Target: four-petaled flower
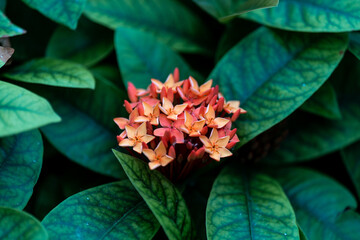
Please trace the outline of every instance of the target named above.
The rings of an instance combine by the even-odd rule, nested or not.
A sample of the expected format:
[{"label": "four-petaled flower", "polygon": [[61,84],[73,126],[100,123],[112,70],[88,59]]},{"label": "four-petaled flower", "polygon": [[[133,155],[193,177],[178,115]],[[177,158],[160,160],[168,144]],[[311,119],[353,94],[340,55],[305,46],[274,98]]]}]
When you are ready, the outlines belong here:
[{"label": "four-petaled flower", "polygon": [[156,79],[151,79],[151,82],[156,85],[157,91],[159,94],[164,87],[166,91],[171,88],[174,93],[176,92],[176,88],[181,86],[183,83],[183,81],[177,82],[176,83],[173,74],[170,74],[165,82],[166,83],[163,83],[160,81]]},{"label": "four-petaled flower", "polygon": [[203,128],[205,124],[205,120],[195,121],[192,115],[186,111],[185,112],[185,120],[184,124],[180,127],[181,130],[186,133],[191,137],[198,137],[202,134],[200,132]]},{"label": "four-petaled flower", "polygon": [[159,106],[162,112],[166,115],[167,115],[167,118],[175,121],[176,120],[177,120],[178,115],[179,115],[186,109],[187,105],[187,104],[176,105],[175,108],[173,105],[171,101],[165,97],[164,97],[162,101],[162,106]]},{"label": "four-petaled flower", "polygon": [[137,129],[128,125],[126,126],[125,127],[127,138],[123,139],[119,144],[119,146],[124,147],[133,147],[133,150],[141,154],[143,150],[143,143],[148,143],[154,139],[156,137],[147,134],[146,123],[142,123]]},{"label": "four-petaled flower", "polygon": [[211,133],[210,137],[208,138],[205,136],[200,136],[200,141],[204,144],[205,150],[209,155],[212,158],[217,161],[220,161],[220,158],[231,156],[232,154],[226,147],[228,143],[230,138],[229,136],[224,136],[226,137],[219,138],[218,133],[218,131],[214,128]]},{"label": "four-petaled flower", "polygon": [[198,83],[197,82],[193,77],[189,77],[190,84],[191,86],[190,91],[197,96],[203,96],[208,93],[210,92],[212,84],[213,81],[211,80],[208,81],[203,84],[199,87]]},{"label": "four-petaled flower", "polygon": [[216,118],[215,112],[213,107],[211,106],[213,105],[208,105],[208,106],[204,115],[205,121],[206,119],[206,124],[211,128],[222,128],[231,120],[227,119],[218,117]]},{"label": "four-petaled flower", "polygon": [[144,110],[144,116],[137,116],[134,121],[137,122],[141,123],[144,122],[150,122],[150,124],[157,126],[159,123],[159,114],[160,116],[159,104],[157,104],[153,107],[147,103],[145,102],[142,103]]},{"label": "four-petaled flower", "polygon": [[174,158],[168,155],[164,144],[161,140],[158,145],[155,149],[156,150],[147,149],[143,149],[143,152],[146,157],[150,160],[149,165],[150,169],[154,169],[160,166],[165,166],[169,163],[174,160]]}]

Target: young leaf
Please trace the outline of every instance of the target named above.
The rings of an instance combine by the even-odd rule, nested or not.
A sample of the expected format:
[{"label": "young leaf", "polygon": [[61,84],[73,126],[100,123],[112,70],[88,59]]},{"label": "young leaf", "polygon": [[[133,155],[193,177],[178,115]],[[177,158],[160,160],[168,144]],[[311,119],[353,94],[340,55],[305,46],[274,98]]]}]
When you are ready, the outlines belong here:
[{"label": "young leaf", "polygon": [[314,114],[327,118],[332,119],[336,119],[338,120],[342,118],[342,117],[339,105],[337,99],[336,93],[334,88],[330,82],[326,82],[323,86],[321,86],[319,90],[315,92],[316,93],[301,106],[301,109]]},{"label": "young leaf", "polygon": [[357,192],[358,196],[360,196],[360,142],[358,142],[342,150],[341,153],[343,161],[352,180]]},{"label": "young leaf", "polygon": [[272,7],[277,6],[280,0],[256,0],[258,1],[250,0],[232,0],[228,1],[218,0],[194,0],[198,5],[221,22],[224,22],[241,14],[257,9]]},{"label": "young leaf", "polygon": [[215,181],[209,197],[206,215],[207,233],[208,239],[284,239],[299,239],[299,233],[294,212],[280,185],[273,179],[263,174],[251,173],[245,172],[241,173],[238,169],[232,167],[228,167],[223,170]]},{"label": "young leaf", "polygon": [[25,82],[41,84],[53,86],[65,87],[80,88],[86,88],[95,89],[95,81],[91,73],[85,68],[79,64],[64,60],[45,58],[39,59],[33,60],[6,72],[4,76],[14,80]]},{"label": "young leaf", "polygon": [[20,87],[1,81],[0,82],[0,137],[4,137],[10,135],[15,134],[40,127],[50,123],[59,122],[61,119],[53,110],[47,100],[35,94]]},{"label": "young leaf", "polygon": [[6,62],[10,59],[14,52],[14,49],[9,47],[1,47],[0,45],[0,68],[6,64]]},{"label": "young leaf", "polygon": [[349,49],[360,61],[360,33],[356,32],[352,32],[351,34],[350,32],[350,38]]},{"label": "young leaf", "polygon": [[56,22],[64,25],[72,29],[76,28],[78,20],[85,6],[86,0],[49,0],[45,1],[37,0],[21,0],[24,2],[30,7],[37,10],[44,15],[49,18]]},{"label": "young leaf", "polygon": [[53,34],[48,44],[46,51],[46,57],[65,59],[89,66],[93,65],[107,56],[113,49],[113,35],[111,31],[103,27],[93,23],[83,17],[79,22],[79,26],[75,32],[65,27],[59,26]]},{"label": "young leaf", "polygon": [[160,225],[154,218],[152,213],[143,200],[127,179],[122,181],[103,185],[76,194],[70,197],[61,203],[48,214],[42,222],[48,232],[51,239],[111,239],[151,239],[159,229]]},{"label": "young leaf", "polygon": [[178,55],[170,48],[160,42],[152,35],[138,30],[124,27],[120,27],[116,30],[115,37],[115,48],[116,50],[118,63],[120,68],[125,86],[128,81],[130,81],[135,84],[136,87],[141,88],[146,88],[149,84],[149,80],[153,78],[165,81],[169,73],[172,73],[177,66],[180,70],[180,74],[184,77],[190,74],[190,68],[179,55]]},{"label": "young leaf", "polygon": [[295,211],[298,222],[310,240],[311,239],[332,239],[336,240],[349,239],[353,240],[360,239],[360,233],[358,230],[360,227],[360,216],[352,210],[356,208],[357,204],[355,199],[348,190],[335,181],[315,171],[298,168],[290,168],[277,171],[275,175],[283,187]]},{"label": "young leaf", "polygon": [[24,240],[48,240],[48,235],[46,231],[39,221],[32,216],[24,212],[15,209],[4,207],[0,207],[0,239],[5,240],[21,239]]},{"label": "young leaf", "polygon": [[114,150],[113,152],[119,161],[130,180],[136,189],[143,198],[163,228],[169,239],[191,239],[192,235],[191,226],[191,219],[186,204],[179,191],[174,185],[159,172],[150,170],[147,164],[139,159],[130,156]]},{"label": "young leaf", "polygon": [[201,20],[201,18],[194,14],[181,3],[174,0],[150,0],[142,1],[124,0],[120,1],[116,0],[89,0],[84,13],[92,20],[113,29],[120,27],[131,27],[151,33],[164,43],[170,46],[174,49],[187,52],[209,52],[209,41],[211,34],[206,27],[206,23]]},{"label": "young leaf", "polygon": [[360,29],[360,23],[359,19],[360,9],[360,2],[351,0],[342,0],[338,1],[324,0],[281,0],[278,7],[253,11],[240,16],[247,19],[252,20],[265,25],[287,30],[307,32],[346,32]]},{"label": "young leaf", "polygon": [[220,90],[228,100],[241,100],[243,108],[247,110],[247,114],[240,117],[236,125],[242,144],[247,142],[257,135],[271,127],[289,115],[314,93],[325,81],[331,74],[343,57],[343,53],[347,47],[348,39],[346,34],[310,34],[286,32],[265,28],[261,28],[244,39],[228,52],[216,66],[210,76],[220,86]]},{"label": "young leaf", "polygon": [[2,11],[0,11],[0,38],[5,37],[10,37],[22,34],[24,34],[26,31],[15,25],[11,23],[9,19],[6,17]]}]

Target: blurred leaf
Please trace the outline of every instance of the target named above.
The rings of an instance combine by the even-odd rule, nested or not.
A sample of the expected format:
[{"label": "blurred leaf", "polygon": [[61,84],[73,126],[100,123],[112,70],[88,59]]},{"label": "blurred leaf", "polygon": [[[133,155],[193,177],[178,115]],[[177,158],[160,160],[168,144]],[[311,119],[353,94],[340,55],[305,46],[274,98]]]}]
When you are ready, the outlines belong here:
[{"label": "blurred leaf", "polygon": [[350,32],[350,38],[349,49],[360,61],[360,33],[358,32],[352,32],[351,34]]},{"label": "blurred leaf", "polygon": [[301,107],[301,109],[320,116],[331,119],[341,119],[342,117],[341,113],[334,88],[330,82],[326,82],[323,86],[320,87],[318,91],[316,91],[314,95],[309,98]]},{"label": "blurred leaf", "polygon": [[284,238],[289,239],[299,239],[299,233],[294,212],[280,185],[274,179],[262,174],[250,173],[246,170],[242,172],[232,166],[224,169],[220,174],[215,181],[208,200],[206,215],[207,233],[208,239],[280,239]]},{"label": "blurred leaf", "polygon": [[228,1],[220,0],[192,0],[196,3],[202,8],[221,22],[227,21],[239,15],[256,9],[272,7],[277,6],[280,0],[226,0]]},{"label": "blurred leaf", "polygon": [[41,129],[49,141],[62,153],[70,159],[81,165],[90,169],[96,172],[117,178],[124,178],[124,173],[116,160],[112,154],[110,149],[116,145],[116,135],[109,131],[84,112],[79,110],[70,104],[59,99],[54,99],[51,103],[56,111],[62,118],[62,122],[57,124],[52,124]]},{"label": "blurred leaf", "polygon": [[178,55],[170,48],[158,41],[156,38],[149,34],[135,29],[120,27],[116,30],[115,37],[115,46],[118,62],[125,86],[129,81],[135,84],[136,87],[141,88],[146,88],[151,83],[149,79],[153,78],[158,79],[164,82],[169,74],[173,72],[176,66],[178,67],[183,78],[187,77],[190,73],[190,68],[179,55]]},{"label": "blurred leaf", "polygon": [[276,172],[277,179],[280,181],[295,211],[298,222],[310,240],[311,239],[328,239],[341,240],[345,239],[354,240],[360,239],[360,233],[358,230],[360,227],[360,216],[351,209],[355,209],[357,205],[355,198],[351,195],[349,191],[332,179],[315,171],[298,168],[288,168]]},{"label": "blurred leaf", "polygon": [[5,16],[3,12],[0,11],[0,38],[5,37],[10,37],[22,34],[24,34],[26,31],[19,27],[11,23],[9,19]]},{"label": "blurred leaf", "polygon": [[120,1],[116,0],[88,0],[85,13],[90,19],[96,22],[115,30],[119,27],[131,27],[151,33],[161,41],[174,49],[186,52],[209,52],[209,41],[211,38],[211,33],[207,28],[206,23],[199,17],[181,3],[175,0],[152,0],[142,1],[124,0]]},{"label": "blurred leaf", "polygon": [[360,2],[351,0],[339,0],[335,1],[327,0],[281,0],[278,7],[253,11],[240,16],[248,19],[269,26],[287,30],[307,32],[346,32],[360,29],[360,23],[359,19],[360,9]]},{"label": "blurred leaf", "polygon": [[4,76],[14,80],[25,82],[49,85],[52,86],[66,87],[81,88],[88,88],[95,89],[95,81],[91,73],[85,68],[82,65],[64,60],[45,58],[39,59],[33,60],[6,72]]},{"label": "blurred leaf", "polygon": [[128,180],[112,183],[92,188],[74,195],[65,200],[49,213],[42,222],[48,232],[51,239],[146,239],[152,239],[160,226],[149,209],[146,204]]},{"label": "blurred leaf", "polygon": [[14,52],[14,49],[9,47],[1,47],[0,45],[0,68],[6,64],[6,62],[10,59]]},{"label": "blurred leaf", "polygon": [[308,240],[308,238],[304,232],[299,224],[297,224],[299,229],[299,236],[300,238],[298,239],[303,240]]},{"label": "blurred leaf", "polygon": [[247,114],[241,115],[236,125],[241,140],[243,144],[282,120],[294,111],[306,100],[326,81],[343,57],[343,53],[347,47],[348,39],[346,34],[301,34],[268,29],[269,28],[260,28],[241,41],[226,54],[216,66],[210,76],[220,86],[220,90],[228,100],[241,100],[243,109],[247,110]]},{"label": "blurred leaf", "polygon": [[40,127],[50,123],[59,122],[61,119],[53,110],[47,100],[23,88],[1,81],[0,82],[0,137],[2,137],[22,132]]},{"label": "blurred leaf", "polygon": [[358,142],[342,150],[341,154],[344,163],[350,176],[355,187],[358,195],[360,198],[360,142]]},{"label": "blurred leaf", "polygon": [[29,240],[48,240],[48,235],[46,231],[39,221],[30,215],[24,212],[14,209],[4,207],[0,207],[0,239],[5,240],[12,240],[16,239]]},{"label": "blurred leaf", "polygon": [[0,138],[0,206],[12,207],[13,208],[22,209],[25,207],[33,192],[33,188],[37,181],[42,167],[43,148],[43,144],[40,132],[37,130],[27,132],[4,138]]},{"label": "blurred leaf", "polygon": [[102,79],[106,79],[122,89],[125,89],[121,78],[120,72],[118,67],[113,65],[107,64],[101,64],[103,65],[98,65],[91,68],[90,70],[95,77],[95,78]]},{"label": "blurred leaf", "polygon": [[72,29],[76,28],[78,20],[85,6],[86,0],[49,0],[45,1],[39,0],[21,0],[24,2],[30,7],[37,10],[44,15],[56,22],[64,25]]},{"label": "blurred leaf", "polygon": [[46,52],[46,57],[65,59],[69,60],[88,66],[93,65],[107,56],[113,49],[113,35],[111,31],[99,25],[95,24],[84,18],[80,20],[76,32],[65,27],[60,26],[56,29],[51,38],[47,47]]},{"label": "blurred leaf", "polygon": [[0,0],[0,11],[3,11],[4,12],[6,5],[6,0]]},{"label": "blurred leaf", "polygon": [[115,150],[113,152],[119,161],[130,180],[136,189],[143,198],[163,228],[169,239],[192,239],[191,220],[186,204],[179,191],[174,185],[159,172],[150,170],[147,164],[141,160],[122,153]]}]

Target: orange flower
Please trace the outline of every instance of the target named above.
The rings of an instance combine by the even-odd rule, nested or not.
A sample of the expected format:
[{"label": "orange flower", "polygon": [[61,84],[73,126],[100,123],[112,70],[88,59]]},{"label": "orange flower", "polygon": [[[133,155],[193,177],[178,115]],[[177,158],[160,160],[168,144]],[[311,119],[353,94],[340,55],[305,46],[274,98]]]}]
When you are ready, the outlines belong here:
[{"label": "orange flower", "polygon": [[159,104],[157,104],[153,107],[147,103],[145,102],[142,103],[144,110],[144,116],[138,116],[135,118],[135,122],[140,122],[138,123],[146,122],[150,122],[150,124],[157,126],[159,123],[159,116],[160,112],[159,108]]},{"label": "orange flower", "polygon": [[230,120],[228,119],[217,117],[219,118],[215,118],[215,112],[212,106],[212,105],[209,104],[206,110],[204,117],[208,126],[208,127],[213,128],[221,128],[225,126]]},{"label": "orange flower", "polygon": [[187,106],[187,104],[176,105],[175,108],[172,103],[168,98],[164,97],[162,100],[162,106],[159,106],[162,112],[167,115],[167,118],[172,120],[175,121],[177,120],[177,116],[183,112]]},{"label": "orange flower", "polygon": [[167,154],[165,146],[163,142],[161,140],[155,150],[148,149],[144,149],[143,152],[146,157],[150,160],[149,165],[150,169],[152,169],[152,170],[160,166],[165,166],[172,161],[173,161],[174,158],[168,155]]},{"label": "orange flower", "polygon": [[200,136],[200,141],[204,144],[205,150],[209,155],[212,158],[217,161],[220,161],[220,158],[231,156],[232,154],[226,147],[229,141],[230,137],[226,136],[221,138],[218,137],[218,131],[214,128],[212,131],[209,139],[205,136]]},{"label": "orange flower", "polygon": [[126,134],[128,138],[122,140],[119,144],[119,146],[124,147],[133,147],[133,150],[141,154],[143,150],[142,143],[146,143],[146,144],[153,140],[156,137],[149,135],[147,135],[146,123],[144,121],[136,130],[135,128],[128,125],[126,126],[125,127]]},{"label": "orange flower", "polygon": [[124,130],[126,125],[132,125],[137,117],[139,116],[138,109],[135,109],[130,113],[129,120],[128,119],[119,117],[120,118],[115,118],[113,119],[115,123],[119,126],[119,128],[123,130],[123,128]]},{"label": "orange flower", "polygon": [[204,95],[209,93],[211,89],[213,80],[210,80],[206,82],[202,85],[201,84],[200,88],[197,82],[194,78],[190,76],[189,78],[190,84],[191,86],[190,91],[197,96],[204,96]]},{"label": "orange flower", "polygon": [[202,130],[205,124],[205,120],[195,121],[192,115],[186,111],[185,112],[185,119],[184,126],[183,124],[180,128],[183,132],[187,133],[190,137],[197,137],[201,135],[200,131]]},{"label": "orange flower", "polygon": [[169,88],[170,90],[171,88],[174,93],[176,92],[176,88],[181,86],[183,83],[183,81],[177,82],[175,82],[173,75],[174,74],[170,74],[165,82],[166,83],[163,83],[156,79],[151,79],[152,83],[155,84],[156,88],[157,88],[157,92],[160,93],[163,87],[164,89],[165,87],[166,92]]},{"label": "orange flower", "polygon": [[221,97],[224,98],[223,110],[224,108],[225,112],[231,114],[229,113],[234,113],[239,110],[240,110],[240,114],[245,113],[247,112],[244,109],[240,108],[240,101],[226,101],[222,94],[219,94],[220,99]]}]

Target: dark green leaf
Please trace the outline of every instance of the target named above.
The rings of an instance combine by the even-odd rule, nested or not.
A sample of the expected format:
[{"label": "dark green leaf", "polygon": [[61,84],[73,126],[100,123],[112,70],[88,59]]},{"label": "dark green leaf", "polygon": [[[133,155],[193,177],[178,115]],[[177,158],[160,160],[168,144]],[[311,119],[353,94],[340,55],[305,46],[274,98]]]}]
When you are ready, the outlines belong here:
[{"label": "dark green leaf", "polygon": [[297,224],[299,229],[299,234],[300,240],[308,240],[308,238],[304,232],[299,224]]},{"label": "dark green leaf", "polygon": [[222,22],[226,21],[243,13],[245,13],[256,9],[272,7],[277,6],[280,0],[232,0],[228,1],[218,0],[192,0],[210,14]]},{"label": "dark green leaf", "polygon": [[116,0],[89,0],[87,4],[85,12],[88,17],[94,21],[104,25],[112,29],[116,29],[119,27],[131,27],[149,32],[156,36],[159,40],[177,50],[188,52],[200,51],[205,52],[209,52],[209,41],[211,33],[208,30],[205,23],[197,16],[179,2],[174,0],[150,0],[142,1],[124,0],[120,1]]},{"label": "dark green leaf", "polygon": [[342,153],[341,151],[343,161],[352,180],[358,194],[359,197],[360,195],[360,142],[358,142],[342,150]]},{"label": "dark green leaf", "polygon": [[186,204],[179,191],[174,185],[159,172],[150,170],[146,163],[141,160],[122,153],[115,150],[113,152],[118,159],[133,185],[143,198],[163,228],[169,239],[191,239],[192,232],[191,229],[191,219]]},{"label": "dark green leaf", "polygon": [[110,81],[117,86],[123,89],[124,89],[124,85],[123,85],[119,69],[117,66],[108,64],[101,64],[103,65],[98,65],[90,69],[95,78],[102,79],[106,79],[109,81]]},{"label": "dark green leaf", "polygon": [[152,239],[160,226],[149,209],[146,204],[128,180],[125,180],[120,182],[112,183],[89,189],[74,195],[65,200],[49,213],[42,222],[48,232],[51,239],[134,239]]},{"label": "dark green leaf", "polygon": [[83,88],[88,88],[95,89],[95,81],[91,73],[85,68],[82,65],[64,60],[45,58],[33,60],[11,70],[12,71],[8,71],[3,75],[11,79],[20,81],[25,82],[43,84],[47,85],[64,87]]},{"label": "dark green leaf", "polygon": [[10,59],[14,52],[14,49],[9,47],[1,47],[0,45],[0,68],[6,64],[6,62]]},{"label": "dark green leaf", "polygon": [[3,11],[4,12],[6,5],[6,0],[0,0],[0,11]]},{"label": "dark green leaf", "polygon": [[360,9],[360,2],[351,0],[340,0],[336,1],[324,0],[281,0],[279,5],[275,8],[256,10],[240,16],[252,20],[265,25],[282,29],[307,32],[343,32],[356,30],[360,29],[360,23],[359,19]]},{"label": "dark green leaf", "polygon": [[21,0],[24,2],[30,7],[35,9],[44,15],[56,22],[64,25],[72,29],[76,28],[78,20],[85,6],[86,0],[49,0],[45,1],[39,0]]},{"label": "dark green leaf", "polygon": [[11,208],[23,209],[26,205],[32,194],[33,188],[37,181],[42,167],[43,147],[43,143],[39,130],[35,130],[8,137],[4,138],[0,138],[0,206],[13,207]]},{"label": "dark green leaf", "polygon": [[294,212],[280,185],[273,179],[263,174],[242,172],[233,167],[228,167],[223,170],[215,181],[208,201],[206,216],[207,232],[208,239],[283,239],[299,239],[299,233]]},{"label": "dark green leaf", "polygon": [[351,209],[355,209],[357,205],[355,198],[345,188],[335,181],[325,176],[314,171],[298,168],[288,168],[276,172],[277,178],[282,185],[295,211],[298,222],[310,240],[311,239],[325,239],[344,240],[342,239],[355,240],[360,239],[360,233],[358,230],[360,227],[360,216]]},{"label": "dark green leaf", "polygon": [[54,32],[50,40],[46,50],[46,56],[50,57],[70,60],[82,64],[86,66],[90,66],[98,62],[107,56],[113,49],[113,35],[111,31],[107,29],[82,18],[76,31],[73,31],[67,28],[60,26]]},{"label": "dark green leaf", "polygon": [[342,117],[341,113],[334,88],[330,82],[326,82],[317,92],[301,106],[301,109],[320,116],[331,119],[341,119]]},{"label": "dark green leaf", "polygon": [[11,23],[9,19],[5,16],[3,12],[0,11],[0,38],[5,37],[9,37],[18,35],[26,33],[24,32],[26,31],[17,26]]},{"label": "dark green leaf", "polygon": [[153,78],[158,79],[164,82],[169,74],[173,72],[176,66],[178,67],[182,76],[187,78],[190,73],[190,70],[187,64],[170,48],[160,42],[153,35],[134,29],[121,27],[116,30],[115,37],[115,46],[118,62],[125,85],[129,81],[135,84],[136,87],[145,88],[151,83],[149,79]]},{"label": "dark green leaf", "polygon": [[360,33],[358,32],[352,32],[354,33],[350,33],[350,38],[349,49],[360,61]]},{"label": "dark green leaf", "polygon": [[241,115],[236,125],[241,140],[243,144],[250,140],[257,135],[271,127],[289,115],[314,93],[325,81],[331,74],[343,57],[343,53],[347,47],[348,39],[346,34],[301,34],[261,28],[244,39],[228,52],[216,66],[210,76],[220,86],[220,90],[228,100],[241,100],[243,108],[249,113]]},{"label": "dark green leaf", "polygon": [[24,212],[14,209],[4,207],[0,207],[0,239],[5,240],[12,240],[16,239],[29,240],[48,240],[48,235],[46,231],[39,221],[30,215]]},{"label": "dark green leaf", "polygon": [[47,100],[39,96],[20,87],[1,81],[0,82],[0,137],[2,137],[22,132],[40,127],[50,123],[59,122],[61,119],[53,110]]}]

